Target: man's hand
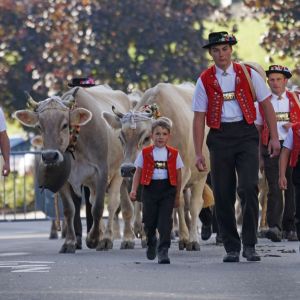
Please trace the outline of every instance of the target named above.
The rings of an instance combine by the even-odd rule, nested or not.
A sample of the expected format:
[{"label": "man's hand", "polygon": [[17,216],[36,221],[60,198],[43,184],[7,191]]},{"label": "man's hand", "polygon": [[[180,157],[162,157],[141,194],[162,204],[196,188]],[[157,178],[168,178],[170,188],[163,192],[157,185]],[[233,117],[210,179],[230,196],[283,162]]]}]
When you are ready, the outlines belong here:
[{"label": "man's hand", "polygon": [[279,177],[279,183],[278,181],[279,187],[281,190],[286,190],[287,188],[287,180],[285,176],[281,176],[283,177]]},{"label": "man's hand", "polygon": [[268,146],[268,152],[271,158],[274,157],[278,156],[280,153],[281,148],[280,143],[278,139],[270,139]]},{"label": "man's hand", "polygon": [[2,171],[2,175],[4,176],[8,176],[10,173],[10,167],[9,163],[4,163]]},{"label": "man's hand", "polygon": [[206,171],[207,171],[207,169],[204,156],[202,155],[196,155],[196,161],[195,165],[199,172]]},{"label": "man's hand", "polygon": [[137,192],[135,191],[131,191],[129,195],[132,202],[133,200],[133,202],[136,201],[136,196]]}]

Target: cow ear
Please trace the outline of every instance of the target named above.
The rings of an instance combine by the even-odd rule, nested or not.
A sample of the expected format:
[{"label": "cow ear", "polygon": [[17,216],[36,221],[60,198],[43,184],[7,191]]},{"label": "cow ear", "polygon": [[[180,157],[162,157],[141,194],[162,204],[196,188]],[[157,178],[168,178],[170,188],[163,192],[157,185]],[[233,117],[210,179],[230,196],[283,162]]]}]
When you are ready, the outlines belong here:
[{"label": "cow ear", "polygon": [[31,142],[31,145],[36,148],[41,149],[43,146],[43,139],[41,135],[37,135],[33,137],[30,142]]},{"label": "cow ear", "polygon": [[86,124],[90,121],[92,117],[92,113],[88,110],[83,108],[77,108],[70,113],[70,124],[73,125],[77,125],[82,126]]},{"label": "cow ear", "polygon": [[123,126],[122,125],[120,121],[120,117],[119,119],[115,114],[112,114],[108,112],[104,111],[102,114],[103,119],[107,122],[108,125],[114,129],[119,129]]},{"label": "cow ear", "polygon": [[13,114],[13,118],[17,119],[20,123],[26,126],[30,127],[34,127],[36,126],[38,122],[38,118],[37,113],[34,112],[29,110],[18,110]]}]

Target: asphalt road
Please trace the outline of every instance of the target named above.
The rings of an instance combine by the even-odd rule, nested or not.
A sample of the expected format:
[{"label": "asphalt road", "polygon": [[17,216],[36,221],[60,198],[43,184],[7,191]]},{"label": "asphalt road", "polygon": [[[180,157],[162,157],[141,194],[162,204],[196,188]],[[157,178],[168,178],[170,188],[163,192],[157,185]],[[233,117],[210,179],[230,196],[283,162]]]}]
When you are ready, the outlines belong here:
[{"label": "asphalt road", "polygon": [[214,236],[207,242],[201,242],[201,252],[178,251],[178,242],[173,241],[170,251],[171,265],[158,265],[156,261],[148,261],[145,256],[145,249],[141,249],[141,242],[137,239],[135,250],[120,250],[120,240],[116,240],[113,250],[101,252],[89,249],[85,246],[74,254],[58,254],[63,239],[53,240],[48,239],[50,221],[37,221],[35,222],[0,222],[0,300],[32,299],[36,300],[87,299],[114,299],[118,300],[165,299],[228,299],[232,300],[255,299],[285,299],[300,299],[300,265],[299,242],[289,242],[273,243],[265,239],[260,239],[257,248],[262,257],[262,262],[246,262],[242,257],[240,263],[221,263],[224,252],[223,246],[216,246]]}]

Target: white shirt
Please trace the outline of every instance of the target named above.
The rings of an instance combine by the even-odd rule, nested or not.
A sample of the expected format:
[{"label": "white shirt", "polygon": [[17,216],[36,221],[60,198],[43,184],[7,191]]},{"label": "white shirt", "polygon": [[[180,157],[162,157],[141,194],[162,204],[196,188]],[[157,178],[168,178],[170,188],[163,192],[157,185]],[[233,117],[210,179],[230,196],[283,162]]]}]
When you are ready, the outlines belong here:
[{"label": "white shirt", "polygon": [[[288,112],[290,112],[289,101],[288,97],[287,96],[285,91],[281,96],[282,99],[279,100],[279,96],[272,93],[271,103],[272,103],[275,113],[279,112],[283,113]],[[285,140],[286,137],[288,132],[283,126],[285,124],[289,122],[287,121],[277,121],[277,129],[279,137],[279,140]],[[259,110],[259,104],[255,103],[257,119],[256,118],[255,124],[259,125],[263,125],[263,120]]]},{"label": "white shirt", "polygon": [[2,132],[6,130],[6,124],[4,114],[1,107],[0,108],[0,132]]},{"label": "white shirt", "polygon": [[[166,147],[158,148],[159,147],[154,147],[153,152],[153,157],[154,161],[167,161],[168,156],[168,152]],[[156,169],[155,167],[153,174],[152,179],[156,180],[161,179],[167,179],[168,177],[168,171],[165,169]],[[142,150],[138,155],[134,163],[135,167],[139,167],[142,168],[143,166],[143,159]],[[176,163],[176,169],[180,169],[184,166],[183,162],[179,153],[178,152]]]},{"label": "white shirt", "polygon": [[[233,122],[240,121],[244,118],[240,107],[237,100],[235,99],[230,101],[224,101],[223,103],[221,115],[221,122]],[[233,67],[232,62],[226,71],[227,75],[226,76],[222,75],[224,71],[216,66],[216,77],[223,93],[235,91],[235,84],[236,74]],[[192,110],[200,112],[207,112],[208,102],[208,98],[202,81],[200,76],[197,81],[192,103]],[[255,91],[258,102],[261,102],[270,96],[270,92],[265,83],[263,79],[256,71],[251,68],[251,78]]]},{"label": "white shirt", "polygon": [[283,144],[283,147],[288,148],[290,150],[292,150],[293,146],[293,132],[292,128],[289,128],[288,132]]}]

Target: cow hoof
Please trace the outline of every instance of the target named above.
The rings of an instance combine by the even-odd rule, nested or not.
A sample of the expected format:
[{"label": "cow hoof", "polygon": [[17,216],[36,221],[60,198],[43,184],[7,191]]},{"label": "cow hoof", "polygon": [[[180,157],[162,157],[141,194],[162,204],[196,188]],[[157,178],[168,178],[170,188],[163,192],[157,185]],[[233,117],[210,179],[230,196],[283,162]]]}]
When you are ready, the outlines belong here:
[{"label": "cow hoof", "polygon": [[183,241],[179,241],[178,245],[179,249],[180,250],[184,250],[186,247],[186,243]]},{"label": "cow hoof", "polygon": [[121,249],[134,249],[135,245],[135,242],[133,241],[122,241],[120,248]]},{"label": "cow hoof", "polygon": [[49,237],[49,239],[58,239],[58,235],[57,232],[52,232],[51,230]]},{"label": "cow hoof", "polygon": [[59,252],[60,253],[75,253],[76,249],[76,246],[72,244],[63,244]]},{"label": "cow hoof", "polygon": [[200,244],[197,242],[189,242],[186,247],[186,250],[189,251],[200,251]]},{"label": "cow hoof", "polygon": [[113,242],[109,239],[104,239],[102,240],[101,240],[98,244],[96,248],[97,251],[109,250],[113,248]]},{"label": "cow hoof", "polygon": [[82,248],[82,238],[80,236],[76,236],[76,249],[77,249],[81,250]]},{"label": "cow hoof", "polygon": [[143,240],[142,238],[141,243],[142,248],[146,248],[147,246],[147,242],[144,238]]},{"label": "cow hoof", "polygon": [[95,249],[97,247],[98,241],[96,239],[92,239],[87,237],[86,239],[86,243],[87,247],[91,249]]}]

